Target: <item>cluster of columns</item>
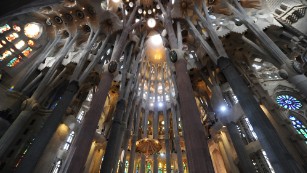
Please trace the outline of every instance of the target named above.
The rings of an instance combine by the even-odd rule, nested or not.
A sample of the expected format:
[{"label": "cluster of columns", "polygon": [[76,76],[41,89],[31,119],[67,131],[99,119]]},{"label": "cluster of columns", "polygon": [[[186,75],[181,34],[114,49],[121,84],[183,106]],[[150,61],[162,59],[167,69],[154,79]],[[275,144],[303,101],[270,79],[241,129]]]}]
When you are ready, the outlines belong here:
[{"label": "cluster of columns", "polygon": [[[294,160],[283,144],[274,128],[262,110],[252,94],[252,93],[228,57],[222,46],[221,42],[217,37],[216,32],[212,32],[212,25],[210,22],[209,16],[205,4],[202,4],[203,10],[206,16],[204,18],[196,5],[194,8],[202,23],[208,30],[209,36],[211,37],[217,52],[217,54],[201,36],[189,18],[186,19],[192,29],[192,32],[195,34],[210,57],[217,65],[221,70],[229,83],[238,99],[243,110],[253,126],[259,138],[260,143],[267,153],[273,167],[276,172],[289,172],[290,170],[296,172],[302,172],[301,168],[297,166]],[[249,17],[245,15],[243,9],[237,1],[233,2],[241,9],[238,12],[230,3],[229,5],[236,15],[241,16],[240,18],[246,25],[250,29],[254,32],[259,34],[259,39],[265,43],[267,49],[271,50],[272,54],[277,52],[281,52],[279,48],[264,34],[264,32],[259,30],[256,25],[248,21]],[[283,62],[290,62],[290,60],[284,55],[279,57],[284,59],[277,59]],[[235,143],[235,148],[239,149],[240,144]],[[238,153],[242,153],[242,149],[237,151]],[[270,48],[267,46],[272,46],[275,48]],[[304,80],[300,81],[302,85]],[[243,157],[244,153],[239,155]],[[304,93],[304,89],[300,91]]]}]

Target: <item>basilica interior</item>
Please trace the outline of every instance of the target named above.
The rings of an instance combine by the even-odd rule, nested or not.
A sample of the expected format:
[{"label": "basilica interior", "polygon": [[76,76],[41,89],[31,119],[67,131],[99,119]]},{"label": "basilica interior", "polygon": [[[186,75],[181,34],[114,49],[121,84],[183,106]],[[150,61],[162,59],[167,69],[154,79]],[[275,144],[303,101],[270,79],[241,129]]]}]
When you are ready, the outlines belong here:
[{"label": "basilica interior", "polygon": [[307,18],[306,14],[307,4],[306,0],[48,0],[44,1],[38,0],[0,0],[0,17],[0,173],[269,173],[307,173],[307,167]]}]

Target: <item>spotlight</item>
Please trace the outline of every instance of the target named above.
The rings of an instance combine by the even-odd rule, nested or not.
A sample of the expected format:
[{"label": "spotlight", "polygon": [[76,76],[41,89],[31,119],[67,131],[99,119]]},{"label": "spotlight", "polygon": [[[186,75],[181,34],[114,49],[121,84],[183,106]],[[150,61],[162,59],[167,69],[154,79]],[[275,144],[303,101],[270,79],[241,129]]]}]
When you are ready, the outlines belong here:
[{"label": "spotlight", "polygon": [[158,105],[159,107],[163,107],[163,103],[161,102],[159,102]]},{"label": "spotlight", "polygon": [[223,104],[220,108],[220,111],[225,112],[227,109],[228,108],[224,105]]}]

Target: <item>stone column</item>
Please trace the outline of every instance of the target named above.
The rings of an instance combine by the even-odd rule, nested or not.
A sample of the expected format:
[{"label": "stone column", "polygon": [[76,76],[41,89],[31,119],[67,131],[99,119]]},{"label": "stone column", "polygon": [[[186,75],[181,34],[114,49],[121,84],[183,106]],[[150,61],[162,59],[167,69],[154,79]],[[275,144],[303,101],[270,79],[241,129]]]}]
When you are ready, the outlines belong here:
[{"label": "stone column", "polygon": [[220,152],[221,152],[222,157],[225,164],[225,169],[226,167],[227,172],[233,172],[233,171],[230,165],[230,160],[228,158],[225,147],[224,146],[223,142],[220,135],[216,135],[218,136],[217,139],[216,143],[218,144]]},{"label": "stone column", "polygon": [[293,158],[283,144],[273,126],[260,107],[259,104],[254,97],[252,93],[242,78],[228,58],[220,57],[218,60],[218,65],[222,71],[234,92],[237,97],[242,108],[246,115],[250,121],[256,133],[263,148],[267,153],[271,163],[275,171],[279,173],[288,172],[298,173],[302,172],[298,166]]},{"label": "stone column", "polygon": [[[131,136],[131,130],[133,125],[133,121],[135,117],[134,114],[135,116],[136,108],[136,104],[135,106],[136,101],[134,99],[133,103],[134,107],[132,109],[129,114],[129,119],[127,127],[125,131],[124,138],[122,144],[122,150],[120,151],[124,151],[124,154],[123,159],[120,164],[118,173],[124,173],[125,168],[125,164],[128,151],[126,150],[128,150],[129,140]],[[129,103],[130,107],[132,107],[131,103],[130,105]]]},{"label": "stone column", "polygon": [[[176,50],[176,52],[173,51],[171,57],[171,61],[175,62],[176,78],[176,83],[178,88],[178,92],[180,108],[180,112],[182,120],[184,136],[187,154],[189,172],[194,173],[213,173],[214,171],[212,164],[211,158],[209,153],[206,135],[205,136],[204,128],[201,122],[200,115],[194,96],[190,78],[188,74],[187,67],[187,63],[183,56],[183,52]],[[176,61],[178,55],[179,59]]]},{"label": "stone column", "polygon": [[[159,140],[158,138],[158,134],[159,118],[159,113],[156,105],[154,104],[154,108],[153,121],[152,126],[153,124],[153,139]],[[155,66],[155,75],[156,73],[155,80],[155,88],[154,103],[159,103],[158,102],[158,78],[159,74],[157,66]],[[158,156],[156,152],[154,155],[153,153],[153,172],[158,172]],[[161,73],[163,73],[163,70],[161,70]]]},{"label": "stone column", "polygon": [[48,71],[31,97],[37,100],[40,98],[41,94],[44,93],[45,90],[48,85],[55,74],[57,69],[62,63],[63,59],[64,61],[65,56],[68,52],[72,46],[75,42],[76,39],[78,38],[79,34],[75,34],[77,35],[72,38],[69,38],[67,42],[67,46],[66,44],[58,57],[57,55],[57,59],[56,61],[48,70]]},{"label": "stone column", "polygon": [[244,9],[237,0],[232,0],[232,1],[237,8],[236,8],[229,3],[227,2],[228,6],[235,15],[240,18],[245,25],[254,33],[257,38],[271,55],[275,59],[282,64],[282,73],[283,73],[282,77],[287,80],[291,83],[295,85],[298,90],[306,97],[307,95],[307,87],[305,87],[307,84],[307,77],[303,74],[303,70],[300,66],[301,64],[295,60],[290,60],[284,52],[266,35],[254,22],[247,14]]},{"label": "stone column", "polygon": [[232,156],[232,152],[231,154],[232,149],[227,137],[224,131],[223,132],[222,130],[221,135],[220,137],[223,143],[223,145],[225,149],[227,155],[227,159],[229,160],[230,167],[233,173],[239,173],[238,167],[234,164],[234,160]]},{"label": "stone column", "polygon": [[31,99],[27,99],[27,100],[23,102],[23,107],[24,107],[23,111],[19,114],[18,118],[16,119],[5,133],[0,139],[0,159],[4,158],[5,156],[5,154],[11,146],[18,135],[20,135],[20,134],[26,125],[26,124],[29,120],[32,114],[38,110],[38,105],[35,100]]},{"label": "stone column", "polygon": [[179,173],[183,173],[184,172],[183,168],[182,153],[180,143],[180,138],[178,130],[178,122],[176,116],[176,112],[173,104],[171,104],[171,107],[172,121],[173,122],[172,125],[174,133],[174,143],[177,155],[177,160]]},{"label": "stone column", "polygon": [[97,151],[96,142],[93,141],[91,146],[90,151],[88,155],[87,161],[86,161],[84,173],[90,173],[90,169],[93,161],[94,159],[92,158],[94,158]]},{"label": "stone column", "polygon": [[172,119],[173,124],[172,124],[174,132],[174,143],[177,154],[177,161],[178,165],[179,173],[183,173],[184,171],[183,167],[182,154],[180,143],[180,138],[178,128],[178,119],[180,116],[179,110],[176,110],[173,102],[175,102],[178,107],[178,103],[176,99],[172,99],[171,89],[171,85],[170,84],[173,83],[173,87],[176,95],[178,96],[177,86],[176,85],[175,81],[175,77],[174,73],[171,72],[171,65],[172,65],[169,59],[167,59],[167,67],[166,73],[168,73],[170,77],[169,80],[169,85],[170,85],[169,90],[169,97],[171,101],[171,106],[170,104]]},{"label": "stone column", "polygon": [[136,144],[137,139],[138,135],[140,119],[141,115],[140,117],[141,111],[141,105],[139,104],[137,113],[136,114],[134,129],[133,135],[132,137],[131,144],[130,157],[129,164],[128,173],[134,173],[135,158]]},{"label": "stone column", "polygon": [[[145,109],[145,113],[143,117],[143,130],[144,132],[142,136],[143,138],[147,138],[148,134],[147,135],[148,129],[148,120],[149,110],[148,105],[149,107],[149,102],[150,88],[152,80],[151,79],[152,74],[151,71],[152,66],[150,64],[149,66],[149,75],[148,86],[147,95],[144,108]],[[146,158],[144,154],[142,154],[141,159],[141,167],[140,171],[141,173],[145,173],[146,162]],[[144,94],[140,95],[141,99],[143,99],[143,95]]]},{"label": "stone column", "polygon": [[246,173],[256,173],[255,169],[248,154],[245,149],[245,146],[237,130],[236,125],[232,122],[227,124],[226,124],[228,131],[237,154],[239,162],[239,167],[241,172]]},{"label": "stone column", "polygon": [[40,81],[43,76],[43,75],[42,71],[38,76],[36,76],[34,80],[33,80],[26,86],[24,86],[26,87],[22,89],[22,93],[24,93],[24,95],[28,95],[33,88],[34,86],[35,85]]},{"label": "stone column", "polygon": [[71,82],[68,87],[64,93],[62,99],[60,100],[58,105],[47,119],[45,124],[37,136],[34,142],[24,158],[18,167],[16,171],[18,173],[18,172],[27,173],[31,173],[34,169],[36,164],[39,160],[41,156],[57,128],[60,123],[65,112],[70,103],[78,89],[78,83],[76,82]]},{"label": "stone column", "polygon": [[167,112],[167,108],[165,92],[165,77],[163,72],[162,82],[162,86],[163,100],[163,108],[164,126],[164,133],[165,143],[166,157],[166,161],[167,173],[171,173],[171,162],[170,139],[170,134],[169,130],[170,118],[168,113]]},{"label": "stone column", "polygon": [[46,46],[46,47],[38,57],[37,57],[35,62],[22,78],[15,84],[15,86],[14,90],[16,91],[20,91],[24,88],[23,87],[29,78],[30,78],[41,63],[53,50],[56,46],[55,46],[60,40],[60,35],[57,35],[56,37],[50,45]]},{"label": "stone column", "polygon": [[116,164],[118,163],[118,150],[120,150],[122,138],[123,137],[122,130],[123,132],[122,121],[122,117],[124,113],[125,109],[125,101],[120,99],[117,103],[116,109],[114,114],[114,118],[112,123],[112,127],[110,132],[110,136],[107,144],[106,151],[104,157],[104,159],[101,166],[101,172],[108,173],[116,172],[116,170],[114,170],[115,165]]},{"label": "stone column", "polygon": [[[157,140],[158,140],[158,131],[159,117],[158,110],[154,110],[153,125],[153,138]],[[153,157],[154,164],[153,165],[153,172],[158,172],[158,154],[154,154]]]},{"label": "stone column", "polygon": [[111,72],[106,71],[101,75],[101,79],[98,87],[98,91],[94,94],[93,99],[91,103],[90,109],[86,114],[84,118],[82,127],[81,127],[79,135],[76,138],[74,147],[71,149],[75,151],[74,152],[67,172],[69,172],[78,173],[83,172],[84,166],[94,135],[96,131],[97,124],[100,118],[101,114],[103,110],[104,104],[110,88],[112,83],[113,76]]},{"label": "stone column", "polygon": [[[141,89],[140,97],[138,103],[139,108],[138,113],[136,118],[136,122],[134,128],[134,133],[133,137],[131,141],[131,150],[129,164],[129,168],[128,173],[133,173],[134,169],[134,165],[136,146],[136,142],[138,138],[139,126],[141,115],[140,117],[142,105],[141,103],[145,85],[145,81]],[[139,81],[143,80],[141,78],[143,77],[145,79],[146,70],[147,66],[146,68],[147,63],[143,63],[143,65],[140,71],[142,71],[142,74],[140,79],[139,80]],[[144,118],[144,113],[142,117]]]},{"label": "stone column", "polygon": [[[125,164],[127,155],[128,144],[129,140],[131,137],[131,132],[135,116],[134,116],[137,110],[136,103],[136,99],[138,91],[140,80],[141,77],[138,78],[136,77],[134,78],[130,78],[129,82],[128,83],[125,95],[125,100],[128,100],[130,92],[128,92],[132,86],[133,81],[135,81],[133,92],[135,92],[132,94],[133,102],[129,101],[129,103],[127,107],[128,111],[127,110],[129,116],[124,116],[123,119],[124,122],[128,120],[125,119],[129,118],[128,124],[126,129],[125,131],[124,138],[122,146],[124,153],[123,161],[121,162],[120,166],[119,173],[123,173],[125,168]],[[140,67],[138,67],[139,61],[141,57],[141,54],[139,53],[136,59],[133,63],[132,70],[132,74],[136,76],[138,76],[135,74],[139,74]],[[141,46],[142,48],[142,43]]]}]

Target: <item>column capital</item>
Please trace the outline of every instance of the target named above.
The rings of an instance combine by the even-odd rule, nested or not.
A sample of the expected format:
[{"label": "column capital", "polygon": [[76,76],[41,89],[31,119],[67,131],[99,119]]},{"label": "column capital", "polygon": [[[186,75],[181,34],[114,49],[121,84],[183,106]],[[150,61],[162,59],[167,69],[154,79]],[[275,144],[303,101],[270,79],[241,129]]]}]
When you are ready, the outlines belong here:
[{"label": "column capital", "polygon": [[24,110],[31,110],[35,112],[38,111],[40,105],[39,104],[34,98],[29,98],[24,101],[23,102],[21,106],[21,109]]},{"label": "column capital", "polygon": [[177,60],[181,59],[185,59],[186,55],[187,57],[186,51],[179,49],[173,49],[169,51],[169,57],[172,63],[173,61],[173,63],[177,62]]}]

